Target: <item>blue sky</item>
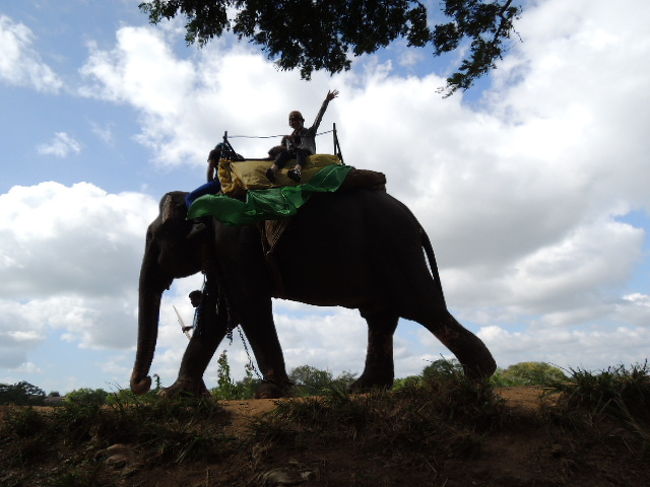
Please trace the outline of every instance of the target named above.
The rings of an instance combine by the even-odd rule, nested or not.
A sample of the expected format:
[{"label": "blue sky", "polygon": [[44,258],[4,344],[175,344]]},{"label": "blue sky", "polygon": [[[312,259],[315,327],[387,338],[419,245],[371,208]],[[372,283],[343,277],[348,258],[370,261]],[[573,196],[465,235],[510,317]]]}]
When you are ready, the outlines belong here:
[{"label": "blue sky", "polygon": [[[35,0],[0,4],[0,138],[3,147],[0,209],[0,383],[28,381],[49,391],[65,392],[78,387],[126,387],[134,355],[137,308],[137,278],[147,224],[155,217],[158,199],[168,190],[189,190],[203,182],[206,155],[223,134],[269,135],[286,132],[286,112],[296,108],[312,119],[328,89],[341,91],[324,116],[324,129],[336,122],[347,163],[381,171],[388,177],[388,191],[410,207],[427,230],[436,249],[447,300],[457,318],[484,339],[502,367],[524,360],[548,361],[563,367],[597,368],[646,360],[650,346],[649,170],[650,86],[650,4],[637,0],[627,9],[613,9],[605,0],[547,0],[530,2],[517,28],[524,42],[515,42],[494,73],[470,92],[443,99],[437,94],[450,60],[436,61],[423,50],[409,50],[399,43],[376,55],[359,59],[352,71],[331,77],[319,72],[307,83],[295,72],[279,72],[257,51],[226,36],[201,49],[184,45],[182,22],[151,27],[133,0],[107,2]],[[308,364],[333,371],[362,371],[366,338],[365,324],[356,311],[275,301],[274,312],[288,367]],[[166,384],[173,382],[187,340],[180,331],[172,305],[190,322],[192,315],[187,293],[201,284],[198,276],[177,281],[163,299],[160,334],[152,371]],[[401,376],[415,373],[447,351],[418,324],[402,322],[395,339],[396,372]],[[252,157],[263,156],[270,141],[235,140],[237,151]],[[235,375],[240,376],[247,358],[237,338],[228,348]],[[213,364],[205,375],[208,386],[217,383]],[[319,139],[319,149],[327,153],[332,142]]]}]

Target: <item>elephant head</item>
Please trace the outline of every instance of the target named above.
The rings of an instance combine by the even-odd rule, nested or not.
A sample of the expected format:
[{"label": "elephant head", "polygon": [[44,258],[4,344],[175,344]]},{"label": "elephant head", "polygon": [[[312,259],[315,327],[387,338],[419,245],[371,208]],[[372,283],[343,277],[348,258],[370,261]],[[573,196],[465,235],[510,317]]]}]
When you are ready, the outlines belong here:
[{"label": "elephant head", "polygon": [[150,389],[151,379],[148,375],[156,345],[161,298],[164,290],[168,289],[174,279],[189,276],[202,270],[202,258],[204,251],[204,243],[199,239],[186,238],[193,224],[186,219],[187,211],[184,192],[176,191],[165,194],[160,202],[158,216],[147,229],[145,250],[140,272],[139,287],[138,339],[136,357],[130,381],[132,391],[141,395]]}]

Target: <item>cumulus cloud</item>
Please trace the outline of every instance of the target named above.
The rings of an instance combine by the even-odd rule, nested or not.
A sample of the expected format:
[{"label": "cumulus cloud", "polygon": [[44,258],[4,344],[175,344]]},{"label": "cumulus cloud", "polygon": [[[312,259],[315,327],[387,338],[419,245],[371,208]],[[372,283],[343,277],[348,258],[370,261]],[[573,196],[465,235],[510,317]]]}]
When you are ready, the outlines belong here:
[{"label": "cumulus cloud", "polygon": [[0,50],[3,54],[0,58],[0,79],[11,85],[31,87],[43,92],[57,92],[63,87],[63,83],[56,73],[46,64],[42,60],[40,55],[33,47],[35,37],[30,28],[21,23],[17,23],[5,15],[0,15]]},{"label": "cumulus cloud", "polygon": [[114,128],[112,124],[108,124],[102,125],[92,122],[91,123],[91,130],[98,138],[104,142],[109,145],[113,145],[114,141],[113,128]]},{"label": "cumulus cloud", "polygon": [[542,361],[551,363],[566,369],[579,368],[594,370],[622,364],[642,363],[647,356],[647,351],[650,344],[650,329],[646,327],[637,327],[621,326],[608,328],[568,329],[537,329],[533,331],[509,331],[498,326],[482,327],[478,334],[500,360],[501,364],[507,365],[524,361]]},{"label": "cumulus cloud", "polygon": [[137,305],[137,276],[144,243],[144,230],[157,212],[157,204],[148,196],[135,193],[111,194],[89,183],[78,183],[68,187],[52,181],[32,186],[15,186],[0,196],[0,325],[0,355],[3,367],[14,368],[27,363],[27,354],[46,339],[54,329],[64,339],[82,347],[122,349],[133,347],[135,338],[135,316]]},{"label": "cumulus cloud", "polygon": [[[87,83],[80,91],[83,96],[96,97],[120,103],[127,103],[137,108],[141,115],[142,129],[137,139],[155,151],[158,162],[167,165],[194,163],[203,164],[208,151],[220,140],[223,133],[263,136],[286,131],[286,113],[293,108],[313,105],[313,117],[328,89],[327,78],[321,74],[314,76],[314,83],[320,86],[318,99],[314,100],[310,90],[292,73],[278,72],[272,63],[265,61],[262,56],[241,46],[225,49],[223,43],[216,43],[203,49],[194,60],[180,59],[171,48],[166,33],[147,27],[123,27],[117,33],[116,46],[109,51],[90,44],[90,58],[80,70]],[[274,142],[265,140],[259,143],[239,139],[236,149],[262,157]]]},{"label": "cumulus cloud", "polygon": [[65,132],[57,132],[52,139],[48,143],[39,145],[37,148],[38,153],[42,155],[52,155],[60,158],[64,158],[71,154],[77,154],[81,152],[82,147],[79,142]]}]

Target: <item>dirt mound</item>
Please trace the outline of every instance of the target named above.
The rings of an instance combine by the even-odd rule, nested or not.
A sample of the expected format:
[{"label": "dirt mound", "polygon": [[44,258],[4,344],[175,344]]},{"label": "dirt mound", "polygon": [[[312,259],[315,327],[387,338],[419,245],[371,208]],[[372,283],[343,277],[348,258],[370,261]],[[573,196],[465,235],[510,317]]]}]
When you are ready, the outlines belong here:
[{"label": "dirt mound", "polygon": [[80,431],[64,441],[47,426],[48,418],[57,414],[53,409],[41,408],[34,414],[7,408],[0,409],[5,438],[0,437],[0,485],[9,487],[28,486],[140,486],[145,487],[198,486],[389,486],[396,485],[471,486],[573,486],[650,485],[650,472],[642,448],[636,448],[634,439],[616,424],[590,425],[548,412],[554,398],[542,398],[543,390],[534,387],[503,388],[495,391],[505,401],[484,407],[475,419],[464,417],[468,410],[454,409],[445,412],[445,421],[431,415],[425,402],[413,408],[401,401],[382,411],[373,398],[339,399],[336,411],[325,401],[304,400],[304,406],[294,407],[277,400],[222,401],[216,406],[186,417],[181,409],[155,423],[151,410],[135,416],[148,420],[147,432],[136,437],[128,433],[134,424],[118,411],[116,421],[99,415],[83,430],[80,417],[66,418],[71,432]]}]

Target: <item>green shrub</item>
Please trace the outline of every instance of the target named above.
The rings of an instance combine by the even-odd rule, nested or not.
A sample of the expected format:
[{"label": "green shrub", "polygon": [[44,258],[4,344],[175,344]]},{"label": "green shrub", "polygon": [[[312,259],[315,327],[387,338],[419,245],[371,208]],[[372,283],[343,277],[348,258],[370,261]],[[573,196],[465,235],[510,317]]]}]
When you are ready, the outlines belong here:
[{"label": "green shrub", "polygon": [[218,400],[236,400],[251,399],[255,397],[255,390],[260,381],[253,378],[253,374],[254,368],[252,364],[246,364],[245,369],[245,376],[243,380],[235,382],[230,375],[230,367],[226,349],[220,355],[218,359],[218,386],[212,389],[211,393],[214,398]]},{"label": "green shrub", "polygon": [[561,369],[544,362],[522,362],[513,365],[504,370],[498,369],[490,380],[493,385],[499,387],[526,386],[548,386],[555,383],[567,381],[567,377]]},{"label": "green shrub", "polygon": [[355,381],[355,374],[345,371],[335,378],[330,371],[318,369],[308,365],[303,365],[293,369],[289,375],[290,381],[294,383],[294,396],[303,397],[327,394],[330,390],[345,391]]},{"label": "green shrub", "polygon": [[102,389],[80,388],[81,389],[74,390],[65,395],[64,401],[67,403],[75,403],[80,405],[99,406],[106,404],[109,393]]}]

